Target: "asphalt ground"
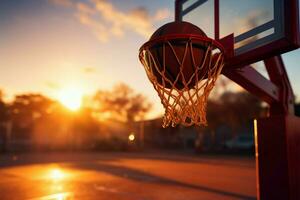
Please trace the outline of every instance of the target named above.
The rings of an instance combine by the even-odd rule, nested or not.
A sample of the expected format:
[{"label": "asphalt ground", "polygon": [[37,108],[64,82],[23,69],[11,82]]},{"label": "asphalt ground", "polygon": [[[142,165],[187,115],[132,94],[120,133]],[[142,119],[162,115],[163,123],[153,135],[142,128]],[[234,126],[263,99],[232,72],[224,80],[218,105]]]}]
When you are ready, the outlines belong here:
[{"label": "asphalt ground", "polygon": [[172,152],[127,153],[52,153],[18,154],[0,155],[0,200],[25,200],[29,199],[34,200],[71,200],[75,199],[86,200],[197,200],[215,200],[256,199],[256,193],[255,162],[254,158],[248,157],[208,155],[210,156],[187,154]]}]

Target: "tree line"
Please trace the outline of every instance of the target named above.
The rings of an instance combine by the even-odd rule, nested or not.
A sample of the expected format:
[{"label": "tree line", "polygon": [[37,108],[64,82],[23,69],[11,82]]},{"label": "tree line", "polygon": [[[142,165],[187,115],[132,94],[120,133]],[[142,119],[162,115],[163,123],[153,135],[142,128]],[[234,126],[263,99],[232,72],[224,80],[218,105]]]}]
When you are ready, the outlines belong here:
[{"label": "tree line", "polygon": [[[5,102],[3,99],[3,93],[0,91],[0,142],[6,140],[5,137],[9,137],[18,140],[31,140],[38,144],[44,145],[50,143],[55,146],[65,146],[69,143],[81,146],[96,145],[95,141],[120,137],[126,137],[131,132],[137,130],[135,125],[137,121],[142,121],[152,108],[151,102],[143,95],[135,91],[123,82],[110,89],[104,90],[99,90],[94,94],[83,99],[82,107],[76,112],[72,112],[66,108],[58,101],[50,98],[43,94],[29,93],[16,95],[12,102]],[[227,91],[218,96],[218,98],[209,99],[207,107],[207,111],[208,127],[200,128],[200,131],[210,130],[212,134],[220,127],[224,125],[231,127],[233,136],[237,131],[255,118],[262,117],[267,115],[268,107],[262,103],[259,99],[244,91],[236,92],[229,92]],[[180,129],[176,128],[163,130],[155,126],[145,127],[145,129],[151,129],[151,132],[167,132],[172,135],[176,135]],[[8,129],[10,135],[6,134]],[[165,137],[162,133],[160,137]]]},{"label": "tree line", "polygon": [[84,145],[83,143],[105,137],[109,137],[110,132],[118,130],[121,132],[125,130],[127,126],[137,120],[144,119],[145,115],[151,110],[151,104],[145,96],[136,92],[126,84],[122,83],[115,85],[112,89],[104,90],[99,90],[93,95],[84,97],[81,108],[76,113],[69,110],[58,101],[50,98],[43,94],[29,93],[16,95],[12,102],[4,102],[2,94],[0,98],[0,142],[7,141],[8,137],[16,141],[34,141],[35,144],[48,145],[52,142],[54,146],[65,146],[69,143],[78,143],[78,145]]}]

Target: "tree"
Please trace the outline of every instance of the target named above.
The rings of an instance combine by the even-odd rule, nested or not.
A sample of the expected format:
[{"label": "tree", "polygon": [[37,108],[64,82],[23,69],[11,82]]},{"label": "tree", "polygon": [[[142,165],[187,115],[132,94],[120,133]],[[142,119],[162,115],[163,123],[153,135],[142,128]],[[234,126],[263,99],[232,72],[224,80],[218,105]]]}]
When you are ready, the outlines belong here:
[{"label": "tree", "polygon": [[253,119],[259,117],[260,113],[262,110],[262,102],[256,97],[247,92],[239,92],[235,93],[231,92],[227,92],[222,95],[220,99],[221,103],[224,105],[223,108],[223,112],[225,116],[224,119],[229,122],[232,126],[237,127],[248,122]]},{"label": "tree", "polygon": [[3,122],[7,121],[9,118],[8,108],[7,104],[3,101],[3,92],[4,91],[0,90],[0,123]]},{"label": "tree", "polygon": [[257,98],[249,93],[245,92],[226,92],[221,95],[219,99],[212,101],[213,100],[208,101],[207,114],[208,122],[210,127],[217,128],[219,125],[224,124],[230,125],[234,130],[244,125],[253,119],[259,117],[262,110],[262,102]]},{"label": "tree", "polygon": [[300,103],[296,103],[298,104],[295,104],[295,115],[300,117]]},{"label": "tree", "polygon": [[9,119],[9,115],[8,108],[7,104],[3,101],[3,93],[0,89],[0,151],[6,151],[7,149],[8,140],[7,123]]},{"label": "tree", "polygon": [[96,93],[93,98],[93,104],[92,102],[94,108],[100,116],[106,118],[113,119],[125,122],[131,122],[136,120],[143,119],[146,114],[150,111],[151,105],[148,101],[146,97],[141,94],[135,93],[132,88],[125,84],[121,83],[112,88],[112,90],[101,90]]},{"label": "tree", "polygon": [[18,136],[27,138],[31,136],[32,129],[33,129],[36,122],[42,120],[49,115],[52,111],[55,102],[48,98],[40,94],[23,94],[21,95],[17,95],[12,103],[9,107],[10,111],[10,116],[13,123],[13,132],[18,135]]}]

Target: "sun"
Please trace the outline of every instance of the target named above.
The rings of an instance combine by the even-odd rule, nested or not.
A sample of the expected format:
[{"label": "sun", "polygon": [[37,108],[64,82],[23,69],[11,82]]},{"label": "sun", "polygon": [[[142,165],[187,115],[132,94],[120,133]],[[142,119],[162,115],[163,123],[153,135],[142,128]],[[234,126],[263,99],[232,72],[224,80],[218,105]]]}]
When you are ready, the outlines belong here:
[{"label": "sun", "polygon": [[72,111],[76,111],[80,109],[82,102],[83,95],[81,90],[77,88],[65,88],[60,91],[58,99],[65,107]]}]

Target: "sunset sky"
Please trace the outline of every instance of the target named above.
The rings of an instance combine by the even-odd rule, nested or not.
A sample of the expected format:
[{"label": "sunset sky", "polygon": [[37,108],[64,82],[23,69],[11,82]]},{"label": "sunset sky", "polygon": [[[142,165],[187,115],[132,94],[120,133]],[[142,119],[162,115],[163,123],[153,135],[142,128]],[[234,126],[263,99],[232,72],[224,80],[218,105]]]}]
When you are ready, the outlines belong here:
[{"label": "sunset sky", "polygon": [[[144,93],[154,105],[155,115],[162,112],[160,101],[148,80],[143,68],[138,59],[138,49],[146,41],[156,28],[173,20],[174,10],[174,0],[156,0],[147,1],[139,0],[110,0],[106,1],[100,0],[73,0],[1,0],[0,5],[0,87],[4,92],[7,99],[11,99],[16,94],[27,92],[39,92],[58,99],[63,91],[71,91],[75,88],[84,95],[92,94],[98,89],[107,89],[119,82],[125,82],[138,92]],[[300,51],[296,50],[283,56],[296,96],[300,97],[300,65]]]}]

